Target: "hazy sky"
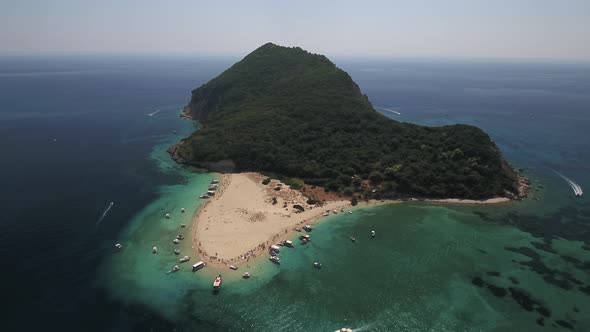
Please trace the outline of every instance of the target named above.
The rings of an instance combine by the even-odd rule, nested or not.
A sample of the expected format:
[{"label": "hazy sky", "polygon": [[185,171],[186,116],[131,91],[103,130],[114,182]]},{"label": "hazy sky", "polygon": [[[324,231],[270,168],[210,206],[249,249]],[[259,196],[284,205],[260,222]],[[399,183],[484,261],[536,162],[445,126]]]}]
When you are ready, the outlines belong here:
[{"label": "hazy sky", "polygon": [[162,1],[140,0],[98,0],[94,1],[72,0],[0,0],[0,54],[104,54],[221,54],[242,55],[269,41],[288,46],[300,46],[313,52],[334,56],[447,56],[526,58],[554,58],[590,60],[590,0],[452,0],[376,1],[266,0],[222,1],[174,0]]}]

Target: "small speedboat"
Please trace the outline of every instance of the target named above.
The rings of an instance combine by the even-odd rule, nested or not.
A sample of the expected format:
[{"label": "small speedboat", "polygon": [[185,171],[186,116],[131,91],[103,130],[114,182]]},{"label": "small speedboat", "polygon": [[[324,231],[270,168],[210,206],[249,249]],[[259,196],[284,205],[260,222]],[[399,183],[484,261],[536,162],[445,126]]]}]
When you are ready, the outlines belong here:
[{"label": "small speedboat", "polygon": [[121,243],[117,243],[116,242],[115,247],[117,250],[121,250],[123,247]]},{"label": "small speedboat", "polygon": [[276,264],[280,264],[280,259],[279,257],[275,255],[271,255],[269,258],[272,262]]},{"label": "small speedboat", "polygon": [[186,226],[186,224],[180,224],[181,229],[182,228],[185,228]]},{"label": "small speedboat", "polygon": [[192,271],[194,272],[204,267],[205,267],[206,264],[202,261],[200,261],[192,265]]},{"label": "small speedboat", "polygon": [[200,195],[199,198],[203,199],[207,199],[210,197],[207,195]]},{"label": "small speedboat", "polygon": [[242,278],[247,279],[251,277],[249,276],[251,276],[249,272],[245,272],[244,274],[243,272]]},{"label": "small speedboat", "polygon": [[185,256],[179,259],[180,264],[181,263],[186,262],[190,260],[190,257],[189,256]]},{"label": "small speedboat", "polygon": [[332,210],[333,214],[337,214],[339,213],[335,210]]},{"label": "small speedboat", "polygon": [[314,262],[313,265],[314,268],[319,269],[322,267],[322,264],[318,262]]},{"label": "small speedboat", "polygon": [[181,208],[180,212],[181,210],[181,213],[183,213],[185,212],[185,208]]},{"label": "small speedboat", "polygon": [[156,254],[158,250],[156,246],[155,245],[152,249],[152,253],[155,254]]},{"label": "small speedboat", "polygon": [[283,243],[284,246],[289,247],[293,247],[293,242],[289,240],[285,240]]},{"label": "small speedboat", "polygon": [[352,242],[355,242],[356,240],[356,238],[352,236],[350,238]]},{"label": "small speedboat", "polygon": [[238,267],[237,267],[233,265],[229,266],[229,268],[233,270],[238,270]]},{"label": "small speedboat", "polygon": [[309,232],[312,231],[312,226],[308,224],[304,226],[303,225],[303,229]]},{"label": "small speedboat", "polygon": [[166,213],[165,216],[166,219],[170,219],[170,214],[168,213]]},{"label": "small speedboat", "polygon": [[323,212],[322,214],[325,218],[325,216],[329,216],[329,213],[327,212]]},{"label": "small speedboat", "polygon": [[176,238],[179,240],[183,240],[184,238],[185,237],[181,234],[179,234]]},{"label": "small speedboat", "polygon": [[172,272],[176,272],[181,268],[177,265],[174,265],[174,266],[171,271]]},{"label": "small speedboat", "polygon": [[213,283],[213,289],[215,290],[219,290],[221,286],[222,280],[221,275],[218,275],[215,279]]},{"label": "small speedboat", "polygon": [[110,202],[109,206],[113,206],[114,204],[114,202]]},{"label": "small speedboat", "polygon": [[180,253],[180,249],[177,248],[175,249],[174,250],[175,255],[179,255]]},{"label": "small speedboat", "polygon": [[180,240],[176,238],[173,240],[174,245],[175,244],[179,244],[180,242]]},{"label": "small speedboat", "polygon": [[371,237],[374,238],[375,238],[376,234],[374,230],[372,230],[371,233]]},{"label": "small speedboat", "polygon": [[352,332],[354,331],[350,328],[342,328],[336,331],[334,332]]},{"label": "small speedboat", "polygon": [[348,214],[352,214],[352,210],[351,212],[349,209]]}]

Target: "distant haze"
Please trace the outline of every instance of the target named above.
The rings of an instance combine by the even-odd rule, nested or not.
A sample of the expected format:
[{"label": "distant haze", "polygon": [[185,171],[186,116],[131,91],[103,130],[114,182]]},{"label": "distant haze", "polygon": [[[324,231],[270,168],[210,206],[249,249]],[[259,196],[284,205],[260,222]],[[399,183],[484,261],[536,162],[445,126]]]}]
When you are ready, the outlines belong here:
[{"label": "distant haze", "polygon": [[77,1],[73,0],[1,0],[0,5],[0,55],[39,54],[156,54],[243,55],[268,41],[283,45],[297,46],[330,56],[429,57],[516,58],[590,60],[590,0],[506,0],[484,1],[473,0],[359,1],[323,1],[315,0],[283,1],[259,0],[237,1],[213,1],[179,0],[170,1],[130,0]]}]

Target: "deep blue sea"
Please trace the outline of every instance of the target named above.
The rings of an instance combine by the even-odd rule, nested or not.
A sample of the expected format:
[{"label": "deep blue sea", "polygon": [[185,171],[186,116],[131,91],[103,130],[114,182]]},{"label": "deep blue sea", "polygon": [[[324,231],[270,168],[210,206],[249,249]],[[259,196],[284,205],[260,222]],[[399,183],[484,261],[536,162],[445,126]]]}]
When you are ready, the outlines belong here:
[{"label": "deep blue sea", "polygon": [[[364,209],[348,219],[339,216],[318,226],[316,236],[324,241],[286,255],[287,263],[246,287],[240,284],[216,297],[202,290],[202,281],[176,274],[173,282],[154,272],[135,249],[145,240],[156,241],[161,231],[156,222],[164,208],[193,199],[187,193],[199,192],[212,176],[175,166],[167,157],[164,149],[196,129],[197,125],[178,117],[179,111],[189,100],[191,90],[210,80],[239,59],[195,57],[0,57],[0,146],[3,157],[0,166],[0,245],[3,330],[149,331],[224,331],[332,331],[345,325],[364,331],[491,331],[590,330],[590,207],[587,195],[577,199],[564,176],[587,190],[590,186],[590,64],[577,64],[443,60],[399,60],[335,59],[336,64],[349,73],[380,112],[396,120],[434,126],[461,122],[481,127],[497,142],[509,161],[533,181],[532,195],[523,202],[499,206],[448,206],[408,203]],[[364,247],[362,241],[354,248],[340,240],[338,235],[369,231],[372,227],[389,236]],[[320,271],[307,268],[310,261],[319,255],[328,266]],[[113,244],[122,240],[130,250],[121,255],[113,253]]]}]

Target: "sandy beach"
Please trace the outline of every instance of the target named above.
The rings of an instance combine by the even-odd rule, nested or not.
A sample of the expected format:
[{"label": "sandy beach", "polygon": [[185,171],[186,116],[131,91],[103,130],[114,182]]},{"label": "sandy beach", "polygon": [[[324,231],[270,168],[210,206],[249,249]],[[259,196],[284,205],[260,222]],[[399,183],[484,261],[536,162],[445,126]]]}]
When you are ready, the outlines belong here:
[{"label": "sandy beach", "polygon": [[[267,185],[261,183],[266,177],[258,173],[238,173],[220,175],[219,188],[193,218],[192,233],[192,246],[197,256],[212,265],[220,267],[248,262],[252,259],[267,254],[269,246],[291,238],[304,225],[313,224],[323,217],[322,212],[336,210],[340,214],[342,209],[346,211],[353,209],[349,199],[332,194],[321,200],[322,204],[314,205],[307,204],[307,198],[300,191],[291,189],[286,185],[274,179]],[[484,200],[450,199],[408,199],[412,201],[447,204],[493,204],[511,202],[510,198],[498,197]],[[355,207],[402,202],[397,200],[374,201],[362,201]],[[293,205],[300,205],[305,209],[299,212]]]},{"label": "sandy beach", "polygon": [[[310,205],[306,203],[307,199],[301,192],[292,189],[276,180],[272,180],[268,185],[261,184],[265,177],[257,173],[221,174],[219,188],[214,197],[210,198],[195,216],[193,220],[193,246],[197,255],[207,262],[214,265],[229,265],[247,261],[262,254],[266,255],[269,246],[291,238],[296,228],[321,218],[323,211],[347,209],[351,208],[349,200],[341,200],[327,201],[321,206]],[[301,205],[305,210],[300,212],[293,207],[296,204]]]}]

